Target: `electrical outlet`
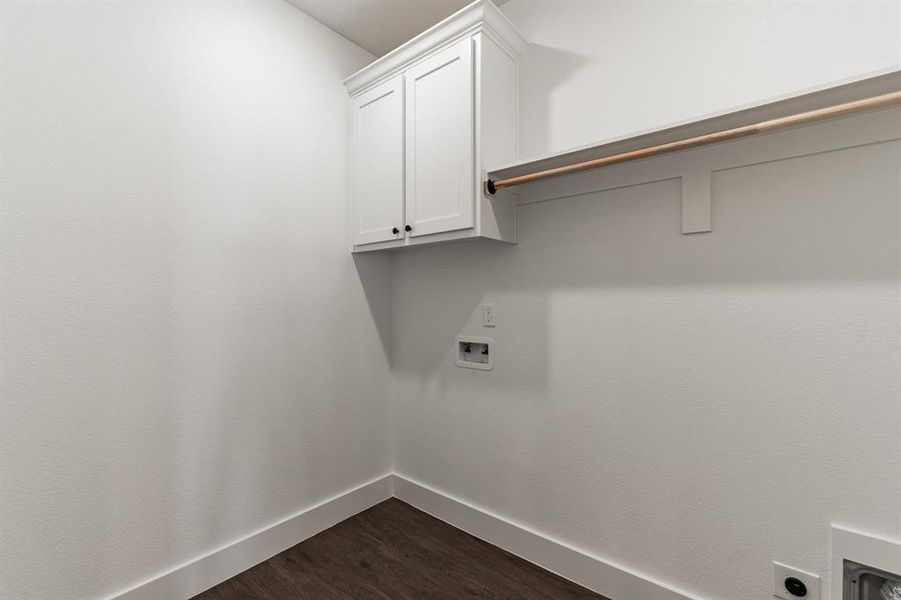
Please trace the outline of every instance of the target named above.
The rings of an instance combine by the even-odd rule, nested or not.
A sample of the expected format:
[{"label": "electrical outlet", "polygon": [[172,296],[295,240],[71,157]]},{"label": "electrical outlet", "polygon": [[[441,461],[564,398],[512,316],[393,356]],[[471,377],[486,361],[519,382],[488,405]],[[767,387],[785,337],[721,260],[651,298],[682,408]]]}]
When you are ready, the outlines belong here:
[{"label": "electrical outlet", "polygon": [[806,600],[820,600],[820,579],[818,575],[797,569],[774,561],[773,596],[782,600],[797,600],[802,598]]},{"label": "electrical outlet", "polygon": [[493,304],[486,303],[482,305],[482,323],[483,327],[496,327],[494,307]]}]

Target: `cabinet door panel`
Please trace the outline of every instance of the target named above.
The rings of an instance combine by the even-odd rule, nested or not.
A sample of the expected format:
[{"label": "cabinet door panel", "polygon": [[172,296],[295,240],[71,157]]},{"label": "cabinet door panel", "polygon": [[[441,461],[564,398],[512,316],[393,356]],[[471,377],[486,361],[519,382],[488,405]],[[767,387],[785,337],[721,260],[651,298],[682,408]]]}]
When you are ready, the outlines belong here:
[{"label": "cabinet door panel", "polygon": [[405,73],[406,103],[406,223],[413,228],[410,235],[415,236],[474,227],[474,151],[473,64],[472,40],[467,38],[416,65]]},{"label": "cabinet door panel", "polygon": [[[403,82],[401,77],[397,77],[353,99],[351,104],[352,158],[351,192],[352,230],[353,244],[358,245],[402,238],[404,213],[404,155]],[[392,233],[394,228],[400,229],[401,234]]]}]

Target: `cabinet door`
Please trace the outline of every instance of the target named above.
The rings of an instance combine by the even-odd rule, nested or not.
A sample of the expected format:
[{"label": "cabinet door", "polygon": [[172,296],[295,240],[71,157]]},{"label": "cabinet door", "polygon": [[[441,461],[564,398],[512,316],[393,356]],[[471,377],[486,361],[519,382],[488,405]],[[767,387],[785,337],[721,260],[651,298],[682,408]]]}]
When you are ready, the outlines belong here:
[{"label": "cabinet door", "polygon": [[[351,185],[352,235],[354,244],[358,245],[403,238],[404,216],[404,155],[403,82],[401,77],[396,77],[354,98],[351,103],[352,152],[351,157]],[[400,230],[399,234],[392,233],[394,228]]]},{"label": "cabinet door", "polygon": [[406,224],[412,227],[410,235],[415,236],[474,227],[474,132],[473,61],[472,40],[467,38],[423,61],[405,73],[406,108]]}]

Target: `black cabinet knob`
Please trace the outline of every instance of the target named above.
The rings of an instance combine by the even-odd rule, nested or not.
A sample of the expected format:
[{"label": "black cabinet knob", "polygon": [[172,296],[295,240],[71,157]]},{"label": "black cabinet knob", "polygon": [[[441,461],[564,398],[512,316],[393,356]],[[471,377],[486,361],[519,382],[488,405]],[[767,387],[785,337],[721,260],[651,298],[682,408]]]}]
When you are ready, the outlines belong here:
[{"label": "black cabinet knob", "polygon": [[392,228],[392,234],[397,234],[399,233],[399,229],[396,227]]},{"label": "black cabinet knob", "polygon": [[408,232],[412,231],[413,228],[409,225],[405,225],[404,229]]}]

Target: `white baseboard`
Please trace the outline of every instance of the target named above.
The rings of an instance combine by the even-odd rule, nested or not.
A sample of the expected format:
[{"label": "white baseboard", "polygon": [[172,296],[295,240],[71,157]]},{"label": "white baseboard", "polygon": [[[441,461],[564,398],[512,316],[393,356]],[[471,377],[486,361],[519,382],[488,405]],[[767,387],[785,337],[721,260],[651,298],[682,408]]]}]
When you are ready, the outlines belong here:
[{"label": "white baseboard", "polygon": [[391,497],[393,492],[393,476],[388,474],[308,508],[295,515],[261,530],[111,597],[111,600],[140,600],[187,599],[257,564],[318,533]]},{"label": "white baseboard", "polygon": [[295,515],[110,597],[110,600],[138,600],[187,599],[220,583],[310,537],[393,496],[429,514],[563,577],[615,600],[702,600],[646,576],[560,542],[401,475],[388,474],[322,502]]},{"label": "white baseboard", "polygon": [[394,474],[394,495],[405,502],[460,529],[572,581],[615,600],[697,600],[701,599],[645,576],[555,540],[403,476]]}]

